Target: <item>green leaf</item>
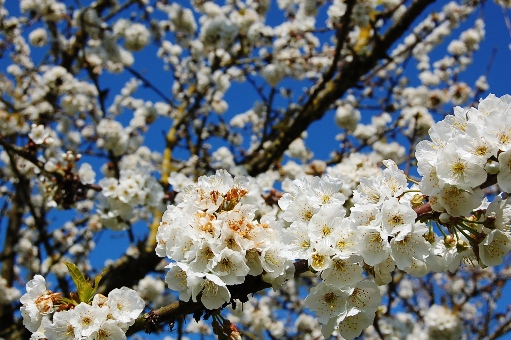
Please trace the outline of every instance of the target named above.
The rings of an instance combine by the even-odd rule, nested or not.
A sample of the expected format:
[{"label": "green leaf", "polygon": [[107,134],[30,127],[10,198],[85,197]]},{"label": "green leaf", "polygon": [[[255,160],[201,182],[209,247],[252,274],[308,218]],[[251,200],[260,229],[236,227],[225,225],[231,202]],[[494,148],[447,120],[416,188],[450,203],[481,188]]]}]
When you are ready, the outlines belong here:
[{"label": "green leaf", "polygon": [[70,262],[68,262],[64,261],[64,263],[67,267],[70,274],[77,288],[78,293],[86,283],[87,283],[85,278],[76,265]]},{"label": "green leaf", "polygon": [[88,303],[88,302],[92,301],[93,298],[96,292],[99,285],[100,280],[101,280],[104,273],[104,269],[94,280],[94,284],[92,286],[87,280],[87,286],[83,294],[83,301]]},{"label": "green leaf", "polygon": [[89,303],[93,299],[95,292],[95,290],[88,281],[86,284],[83,288],[81,292],[78,292],[80,299],[82,302]]},{"label": "green leaf", "polygon": [[97,275],[94,281],[94,290],[96,291],[99,285],[99,283],[103,276],[105,271],[105,269],[103,269],[101,273]]},{"label": "green leaf", "polygon": [[[68,262],[63,262],[67,267],[70,274],[76,286],[78,296],[81,302],[89,303],[92,299],[95,293],[96,288],[92,287],[90,283],[88,282],[75,264]],[[97,283],[102,277],[96,278],[96,282],[95,286],[97,287]]]}]

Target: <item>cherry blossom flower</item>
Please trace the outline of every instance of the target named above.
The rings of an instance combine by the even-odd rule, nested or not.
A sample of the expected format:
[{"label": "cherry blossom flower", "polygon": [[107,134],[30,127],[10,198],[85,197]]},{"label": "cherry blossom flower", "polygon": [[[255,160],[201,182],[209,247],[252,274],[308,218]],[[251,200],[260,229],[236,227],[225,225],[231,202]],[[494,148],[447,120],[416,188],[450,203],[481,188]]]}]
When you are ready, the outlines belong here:
[{"label": "cherry blossom flower", "polygon": [[486,237],[479,245],[479,256],[483,265],[490,266],[494,266],[502,264],[503,258],[511,249],[511,238],[509,232],[505,232],[498,230],[492,230]]},{"label": "cherry blossom flower", "polygon": [[121,287],[123,288],[111,290],[108,295],[108,303],[109,311],[114,319],[129,326],[131,325],[143,310],[145,306],[145,304],[141,297],[132,289],[125,287]]},{"label": "cherry blossom flower", "polygon": [[305,299],[304,303],[306,307],[315,312],[319,322],[325,324],[332,318],[344,317],[346,314],[348,292],[340,289],[333,285],[322,282],[311,289],[309,294]]},{"label": "cherry blossom flower", "polygon": [[75,334],[79,337],[83,337],[87,338],[91,336],[94,332],[98,331],[102,323],[106,321],[107,315],[107,310],[96,306],[92,306],[83,302],[74,308],[72,318],[71,316],[70,323],[74,330]]},{"label": "cherry blossom flower", "polygon": [[219,308],[225,303],[229,301],[231,296],[229,291],[226,286],[226,283],[216,275],[206,273],[201,275],[194,275],[189,278],[189,285],[192,291],[192,300],[196,302],[197,301],[197,297],[200,293],[200,300],[206,308],[211,310]]},{"label": "cherry blossom flower", "polygon": [[360,256],[344,257],[340,255],[337,255],[332,258],[332,264],[321,273],[321,277],[324,281],[324,282],[337,287],[347,286],[351,286],[363,280],[363,269],[358,263],[360,260]]},{"label": "cherry blossom flower", "polygon": [[46,286],[46,282],[43,276],[39,275],[35,275],[33,279],[28,282],[26,286],[26,293],[19,299],[22,304],[21,311],[23,318],[23,323],[30,331],[34,332],[40,327],[42,316],[53,312],[53,301],[51,293],[47,292]]},{"label": "cherry blossom flower", "polygon": [[72,323],[72,319],[77,317],[77,313],[73,310],[68,311],[64,311],[57,313],[53,316],[53,320],[52,324],[45,328],[44,334],[49,338],[61,339],[66,340],[73,340],[81,336],[79,332],[75,332],[75,327]]}]

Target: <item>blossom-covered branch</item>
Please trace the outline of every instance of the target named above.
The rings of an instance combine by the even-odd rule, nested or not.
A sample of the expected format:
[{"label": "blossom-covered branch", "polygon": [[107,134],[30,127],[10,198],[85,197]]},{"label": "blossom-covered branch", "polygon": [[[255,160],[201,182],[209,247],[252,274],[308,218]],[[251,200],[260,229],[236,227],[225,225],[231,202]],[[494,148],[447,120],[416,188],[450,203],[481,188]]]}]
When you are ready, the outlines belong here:
[{"label": "blossom-covered branch", "polygon": [[485,37],[499,18],[507,21],[507,2],[404,0],[245,0],[170,2],[162,0],[82,1],[77,2],[21,0],[0,2],[0,88],[0,227],[0,337],[11,340],[30,337],[34,339],[123,339],[142,330],[170,333],[165,324],[175,325],[177,338],[195,334],[234,338],[357,338],[494,338],[508,333],[509,313],[500,311],[509,279],[510,211],[507,194],[511,190],[509,96],[488,95],[497,64],[493,54],[481,63],[479,51],[488,49]]}]

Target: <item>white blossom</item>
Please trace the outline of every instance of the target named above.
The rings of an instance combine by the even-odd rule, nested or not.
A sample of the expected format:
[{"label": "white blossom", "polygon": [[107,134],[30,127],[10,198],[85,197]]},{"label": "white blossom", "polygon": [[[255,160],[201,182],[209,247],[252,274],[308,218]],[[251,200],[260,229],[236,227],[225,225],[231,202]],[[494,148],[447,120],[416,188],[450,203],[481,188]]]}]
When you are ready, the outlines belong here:
[{"label": "white blossom", "polygon": [[109,310],[113,317],[115,319],[120,322],[128,325],[128,326],[132,324],[142,311],[143,311],[145,304],[141,297],[137,293],[137,292],[131,289],[126,287],[121,288],[112,290],[108,295],[108,304]]}]

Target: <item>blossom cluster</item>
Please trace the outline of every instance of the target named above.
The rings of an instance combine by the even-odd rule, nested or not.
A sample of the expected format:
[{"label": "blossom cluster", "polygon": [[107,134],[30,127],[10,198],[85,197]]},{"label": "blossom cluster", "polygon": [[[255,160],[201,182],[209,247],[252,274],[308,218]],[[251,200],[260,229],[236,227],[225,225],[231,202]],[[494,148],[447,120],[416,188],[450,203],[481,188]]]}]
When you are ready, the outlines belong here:
[{"label": "blossom cluster", "polygon": [[429,131],[431,141],[420,141],[416,148],[416,155],[418,162],[418,170],[422,178],[420,185],[422,192],[428,196],[433,209],[447,213],[453,217],[467,215],[480,205],[484,194],[480,187],[491,176],[496,176],[499,187],[506,192],[511,191],[511,121],[509,117],[509,111],[511,107],[511,96],[507,95],[499,98],[494,95],[490,95],[479,103],[478,108],[471,108],[467,110],[460,107],[454,108],[454,115],[449,115],[443,120],[436,123]]},{"label": "blossom cluster", "polygon": [[124,230],[128,228],[131,219],[135,217],[136,207],[154,207],[159,205],[163,197],[163,190],[157,180],[146,171],[139,169],[136,170],[128,169],[121,170],[119,179],[112,177],[108,177],[104,178],[97,183],[103,188],[98,198],[99,202],[98,206],[98,214],[103,225],[114,230]]},{"label": "blossom cluster", "polygon": [[353,197],[354,204],[348,217],[344,208],[345,196],[338,192],[342,189],[342,181],[326,175],[320,178],[294,180],[289,193],[285,193],[279,201],[279,205],[284,212],[281,217],[291,224],[284,232],[288,241],[287,249],[293,254],[294,258],[307,260],[311,269],[319,273],[322,281],[312,289],[305,301],[307,307],[315,311],[319,322],[323,324],[323,334],[327,337],[337,330],[344,338],[352,338],[359,335],[361,331],[373,322],[375,312],[381,300],[376,283],[364,276],[364,265],[372,268],[370,272],[378,284],[388,283],[396,266],[418,276],[425,275],[419,269],[429,255],[431,247],[424,236],[428,231],[427,225],[416,221],[417,215],[412,206],[415,195],[409,192],[408,183],[405,175],[393,161],[385,161],[386,168],[380,175],[362,179]]},{"label": "blossom cluster", "polygon": [[322,282],[311,290],[309,297],[305,300],[306,306],[317,313],[326,337],[336,330],[346,338],[353,338],[371,323],[381,299],[376,283],[363,276],[363,262],[374,267],[379,282],[385,281],[397,264],[400,269],[408,269],[417,260],[422,260],[429,255],[428,244],[423,236],[427,230],[423,224],[415,222],[416,215],[409,202],[413,195],[409,195],[399,203],[398,199],[407,188],[406,178],[392,161],[382,175],[365,181],[355,193],[355,206],[348,218],[344,208],[345,196],[340,193],[342,181],[329,176],[306,178],[292,182],[289,193],[285,193],[278,202],[283,212],[278,217],[290,223],[283,231],[272,216],[262,215],[260,222],[254,221],[255,207],[241,201],[247,193],[248,178],[232,177],[224,171],[218,171],[216,175],[200,178],[197,184],[185,188],[182,202],[167,209],[157,235],[157,254],[172,259],[166,281],[170,288],[179,292],[181,300],[197,300],[199,295],[202,302],[209,309],[219,308],[231,298],[227,286],[243,283],[247,275],[259,275],[277,287],[289,274],[290,260],[307,260],[311,269],[320,273]]},{"label": "blossom cluster", "polygon": [[225,171],[220,170],[214,175],[200,177],[197,183],[185,188],[181,204],[169,206],[164,214],[156,236],[157,240],[156,252],[158,256],[172,259],[166,279],[168,287],[179,292],[179,298],[184,301],[200,299],[207,309],[217,309],[230,300],[230,293],[227,286],[242,284],[248,275],[256,276],[262,274],[263,280],[277,287],[294,272],[292,259],[287,256],[281,238],[281,225],[272,215],[264,215],[257,221],[256,216],[257,206],[242,201],[248,193],[249,181],[246,177],[233,177]]},{"label": "blossom cluster", "polygon": [[[377,175],[361,179],[352,199],[354,205],[347,214],[342,180],[326,175],[319,177],[304,177],[282,186],[287,190],[278,201],[281,211],[276,217],[288,223],[282,226],[271,215],[263,215],[258,223],[255,219],[256,206],[243,203],[243,197],[248,194],[248,177],[232,177],[226,171],[217,171],[216,175],[200,178],[198,183],[184,188],[181,202],[175,206],[169,206],[159,227],[157,254],[172,259],[166,281],[170,288],[179,292],[181,300],[201,300],[207,309],[219,308],[231,299],[228,286],[243,283],[247,275],[260,275],[275,286],[280,286],[288,275],[291,261],[306,260],[310,268],[321,279],[304,301],[306,307],[315,312],[322,327],[323,336],[327,337],[336,332],[348,339],[354,338],[372,323],[381,299],[378,286],[389,283],[396,268],[420,278],[427,273],[454,270],[464,258],[481,261],[481,265],[496,265],[511,248],[508,233],[505,229],[511,218],[511,207],[500,196],[480,206],[482,210],[468,217],[464,229],[452,231],[453,235],[438,236],[430,226],[420,221],[418,213],[426,201],[417,184],[409,186],[407,177],[392,160],[383,161],[386,168]],[[467,234],[476,218],[494,223],[493,230],[480,240],[476,257],[472,238]]]},{"label": "blossom cluster", "polygon": [[112,290],[107,296],[96,294],[90,303],[81,302],[77,304],[68,299],[64,299],[61,293],[55,293],[47,289],[45,277],[37,275],[26,284],[26,293],[20,298],[23,323],[27,329],[33,333],[31,339],[60,339],[64,340],[85,339],[126,339],[125,332],[134,322],[144,308],[145,304],[135,291],[126,287]]},{"label": "blossom cluster", "polygon": [[[509,230],[510,207],[508,201],[499,195],[490,204],[484,197],[483,188],[496,182],[503,192],[511,192],[511,122],[509,115],[511,104],[511,98],[508,94],[500,98],[491,94],[480,101],[477,108],[464,109],[460,107],[454,108],[454,115],[449,115],[443,120],[435,124],[429,132],[432,141],[420,141],[415,149],[418,162],[418,170],[422,178],[419,186],[423,194],[428,195],[428,202],[434,210],[440,212],[439,223],[459,229],[469,245],[479,247],[478,256],[483,265],[491,266],[501,264],[503,257],[511,248],[511,236]],[[465,222],[460,222],[460,217],[470,215],[474,210],[480,211]]]},{"label": "blossom cluster", "polygon": [[[400,339],[420,339],[424,340],[435,339],[455,340],[464,338],[462,331],[462,323],[459,314],[443,305],[434,304],[421,309],[424,311],[423,323],[417,323],[409,313],[398,312],[395,316],[389,317],[381,317],[378,321],[379,334],[372,326],[367,329],[364,334],[364,339],[376,340],[381,338],[380,333],[385,337]],[[469,320],[470,318],[464,319]]]},{"label": "blossom cluster", "polygon": [[0,278],[0,305],[4,304],[8,304],[20,298],[20,291],[17,289],[13,287],[8,287],[6,280],[4,278]]}]

